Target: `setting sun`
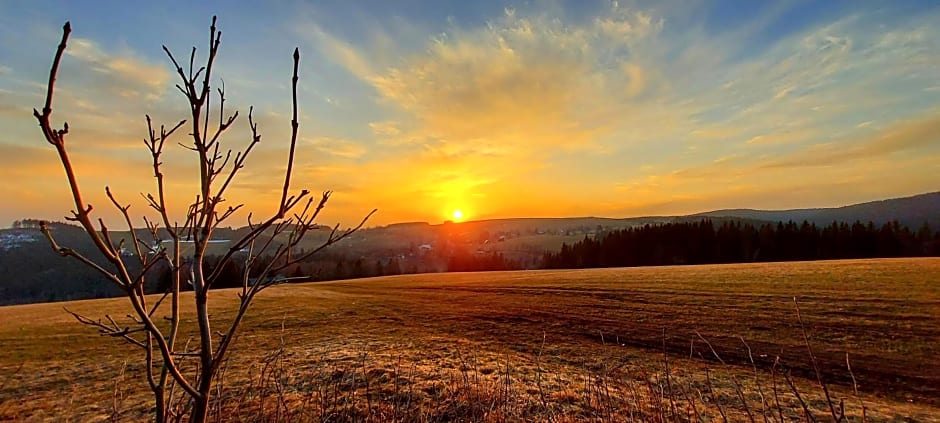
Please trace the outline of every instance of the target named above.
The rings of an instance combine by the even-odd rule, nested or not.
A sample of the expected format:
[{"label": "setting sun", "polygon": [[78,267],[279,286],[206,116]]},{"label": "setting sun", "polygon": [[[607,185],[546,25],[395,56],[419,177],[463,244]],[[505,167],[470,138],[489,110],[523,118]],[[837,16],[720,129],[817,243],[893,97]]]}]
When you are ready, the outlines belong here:
[{"label": "setting sun", "polygon": [[455,221],[459,221],[463,220],[464,216],[463,212],[459,209],[455,209],[452,213],[452,219]]}]

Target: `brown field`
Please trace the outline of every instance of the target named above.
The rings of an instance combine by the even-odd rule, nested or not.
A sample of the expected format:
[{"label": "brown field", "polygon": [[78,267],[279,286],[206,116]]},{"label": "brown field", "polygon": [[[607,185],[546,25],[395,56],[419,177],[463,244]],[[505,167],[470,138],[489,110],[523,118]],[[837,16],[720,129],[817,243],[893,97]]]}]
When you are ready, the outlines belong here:
[{"label": "brown field", "polygon": [[[817,419],[832,420],[815,376],[792,299],[797,296],[811,347],[836,404],[842,399],[850,420],[889,421],[940,421],[940,258],[840,261],[615,269],[411,275],[339,282],[280,286],[264,292],[251,310],[226,373],[218,407],[228,420],[423,421],[532,421],[721,420],[793,420],[805,419],[800,397]],[[122,316],[129,312],[121,299],[0,307],[0,420],[145,420],[148,416],[146,384],[135,348],[103,337],[73,321],[61,306],[84,314]],[[236,300],[234,291],[214,291],[214,322],[228,320]],[[697,333],[709,342],[724,362],[720,362]],[[859,394],[852,392],[852,375],[857,379]],[[741,337],[753,351],[753,366]],[[846,369],[846,352],[851,360],[852,374]],[[785,379],[790,370],[794,388]]]}]

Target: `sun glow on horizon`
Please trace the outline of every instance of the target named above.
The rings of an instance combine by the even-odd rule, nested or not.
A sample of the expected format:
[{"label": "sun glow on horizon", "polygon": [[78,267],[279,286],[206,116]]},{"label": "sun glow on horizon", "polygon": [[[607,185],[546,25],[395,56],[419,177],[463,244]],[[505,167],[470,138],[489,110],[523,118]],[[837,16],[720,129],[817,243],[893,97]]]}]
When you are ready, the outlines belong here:
[{"label": "sun glow on horizon", "polygon": [[[411,8],[392,2],[372,2],[365,8],[354,2],[275,2],[260,21],[251,7],[232,6],[218,25],[261,37],[234,37],[222,42],[220,53],[228,58],[215,75],[233,82],[231,108],[246,111],[253,103],[265,140],[291,140],[290,85],[286,78],[284,47],[296,47],[315,63],[300,63],[298,135],[291,187],[336,190],[319,223],[353,227],[372,209],[380,210],[366,224],[469,222],[499,218],[682,215],[731,208],[774,209],[834,207],[936,191],[940,160],[940,42],[940,7],[914,2],[766,2],[741,10],[728,2],[706,0],[687,7],[635,0],[571,2],[509,0],[465,7],[466,2],[417,0]],[[203,8],[173,23],[184,30],[159,33],[137,28],[161,28],[160,6],[117,1],[107,6],[71,6],[73,2],[50,0],[64,9],[52,17],[28,2],[12,8],[1,2],[0,72],[0,180],[21,182],[0,184],[0,229],[24,218],[58,220],[72,208],[68,184],[30,114],[20,112],[39,103],[35,86],[45,86],[62,16],[73,18],[75,40],[63,56],[56,115],[69,122],[73,164],[90,204],[111,205],[103,186],[133,205],[132,217],[155,216],[146,199],[132,195],[155,182],[139,159],[149,156],[135,140],[147,113],[163,124],[186,116],[189,105],[173,89],[177,76],[159,44],[182,48],[199,43],[209,14]],[[289,142],[261,143],[227,191],[229,203],[245,203],[231,222],[240,227],[248,214],[265,215],[280,201]],[[166,148],[167,197],[174,219],[182,220],[198,188],[181,133]],[[238,149],[248,121],[240,116],[222,145]],[[99,206],[93,213],[113,227],[125,221],[119,209]],[[134,20],[134,25],[112,25],[115,20]]]}]

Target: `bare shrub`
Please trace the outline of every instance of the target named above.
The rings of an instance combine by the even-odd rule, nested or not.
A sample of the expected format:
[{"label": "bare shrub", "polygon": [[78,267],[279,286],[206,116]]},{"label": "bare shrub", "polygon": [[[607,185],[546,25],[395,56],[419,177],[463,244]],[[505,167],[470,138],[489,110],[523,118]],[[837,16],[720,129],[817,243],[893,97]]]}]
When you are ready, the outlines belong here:
[{"label": "bare shrub", "polygon": [[[142,350],[147,382],[154,396],[156,422],[184,419],[200,423],[207,419],[214,383],[242,321],[254,298],[266,288],[290,280],[283,271],[293,264],[307,258],[358,230],[372,213],[366,216],[358,226],[341,232],[337,226],[319,247],[302,252],[296,248],[307,233],[332,194],[326,190],[317,201],[306,189],[292,194],[291,181],[298,130],[297,84],[300,55],[296,48],[293,57],[291,136],[280,200],[269,217],[257,222],[248,216],[248,233],[233,242],[228,250],[211,266],[206,262],[207,248],[215,230],[235,214],[243,205],[227,205],[225,195],[261,138],[251,108],[247,116],[250,129],[248,146],[238,152],[224,146],[223,137],[239,116],[238,111],[226,116],[224,84],[213,93],[214,64],[222,38],[214,16],[209,31],[208,53],[203,66],[196,64],[196,47],[190,53],[188,69],[184,68],[167,48],[163,47],[181,82],[176,86],[186,99],[191,118],[156,128],[148,115],[145,143],[151,157],[156,187],[153,193],[142,194],[160,220],[142,219],[149,236],[135,231],[128,205],[123,205],[107,186],[106,195],[123,216],[130,239],[115,239],[103,219],[92,219],[93,206],[84,201],[65,141],[70,129],[67,123],[54,130],[52,119],[56,76],[72,29],[67,22],[50,71],[44,107],[33,111],[46,141],[55,148],[67,178],[75,208],[68,219],[80,225],[104,258],[90,257],[56,242],[53,232],[44,222],[40,228],[56,251],[85,263],[122,290],[134,311],[125,318],[95,318],[71,313],[79,322],[96,328],[102,335],[119,338]],[[190,142],[179,144],[192,152],[199,169],[198,187],[182,223],[171,218],[164,180],[162,156],[167,140],[185,125],[189,131]],[[226,322],[210,322],[209,291],[220,279],[226,264],[238,260],[242,265],[240,301],[233,319]],[[162,262],[170,269],[171,287],[158,299],[149,298],[143,290],[150,270]],[[192,308],[196,322],[194,343],[183,342],[182,334],[190,330],[181,319],[184,308]],[[218,98],[217,115],[212,117],[211,98]],[[184,285],[192,285],[193,296],[181,295]],[[137,261],[141,270],[131,271],[130,262]],[[192,242],[193,248],[181,249],[182,241]]]}]

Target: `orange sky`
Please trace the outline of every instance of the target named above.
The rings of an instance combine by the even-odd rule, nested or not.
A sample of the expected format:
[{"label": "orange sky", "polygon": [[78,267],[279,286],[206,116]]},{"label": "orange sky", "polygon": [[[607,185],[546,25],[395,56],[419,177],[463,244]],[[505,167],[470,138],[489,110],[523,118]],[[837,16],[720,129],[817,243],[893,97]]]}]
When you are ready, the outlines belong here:
[{"label": "orange sky", "polygon": [[[459,208],[467,219],[509,217],[670,215],[724,208],[790,208],[832,206],[939,190],[940,166],[940,14],[936,9],[885,5],[872,11],[857,2],[807,6],[767,2],[740,12],[721,2],[641,4],[602,1],[573,4],[546,1],[516,5],[439,2],[420,8],[338,3],[330,7],[288,2],[260,10],[247,3],[219,12],[224,35],[217,73],[226,82],[229,104],[243,113],[226,140],[233,149],[243,147],[248,139],[247,107],[253,103],[264,138],[228,198],[259,214],[271,213],[278,198],[290,128],[290,53],[296,45],[302,50],[300,138],[294,188],[336,191],[321,223],[352,225],[373,208],[380,209],[371,225],[408,221],[441,222]],[[57,9],[7,2],[0,11],[0,181],[0,226],[26,216],[59,220],[71,210],[66,183],[51,146],[44,143],[30,111],[42,103],[42,89],[63,20],[72,19],[74,33],[58,82],[55,121],[67,120],[73,130],[68,141],[88,200],[109,220],[115,216],[103,194],[106,184],[139,215],[147,211],[139,193],[153,191],[148,154],[143,145],[146,112],[167,124],[186,117],[186,103],[174,87],[175,77],[159,46],[164,42],[181,56],[194,43],[203,51],[211,11],[177,20],[165,31],[158,11],[119,6],[105,13],[63,2]],[[170,197],[178,215],[194,197],[194,155],[174,143],[165,157]]]}]

